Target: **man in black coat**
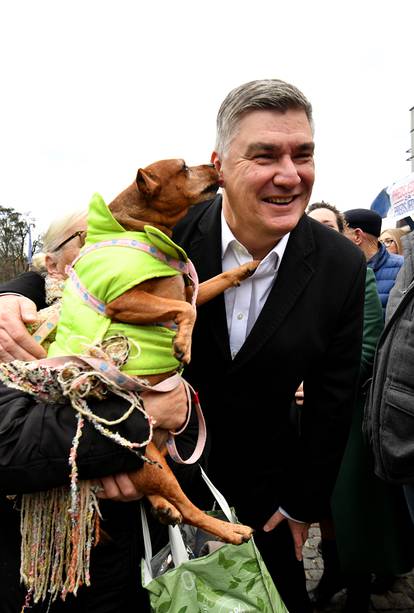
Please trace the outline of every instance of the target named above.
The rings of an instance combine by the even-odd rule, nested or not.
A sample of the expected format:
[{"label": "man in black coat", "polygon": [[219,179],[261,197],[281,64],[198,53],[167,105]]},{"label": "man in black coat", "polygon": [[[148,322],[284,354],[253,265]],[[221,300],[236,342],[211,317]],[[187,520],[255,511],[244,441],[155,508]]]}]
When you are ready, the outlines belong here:
[{"label": "man in black coat", "polygon": [[[208,474],[234,507],[241,522],[255,526],[258,546],[290,613],[310,613],[312,609],[307,594],[301,551],[311,522],[321,520],[328,505],[348,432],[360,362],[365,277],[365,263],[361,252],[344,238],[304,215],[314,181],[312,106],[297,88],[278,79],[248,82],[229,93],[218,112],[216,146],[211,159],[219,172],[223,193],[213,201],[198,206],[177,226],[174,237],[188,252],[202,281],[221,271],[255,258],[262,261],[250,279],[200,308],[195,327],[191,363],[184,376],[198,389],[209,430]],[[306,381],[306,404],[301,412],[299,425],[292,417],[291,404],[300,381]]]}]

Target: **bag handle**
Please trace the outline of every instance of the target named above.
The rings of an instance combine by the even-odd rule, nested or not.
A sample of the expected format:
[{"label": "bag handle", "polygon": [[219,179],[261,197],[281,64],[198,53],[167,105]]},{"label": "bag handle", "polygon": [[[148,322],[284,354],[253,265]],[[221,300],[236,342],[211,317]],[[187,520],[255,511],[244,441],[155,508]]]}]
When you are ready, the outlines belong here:
[{"label": "bag handle", "polygon": [[215,487],[201,466],[200,467],[201,475],[204,481],[213,495],[216,501],[225,515],[228,521],[233,523],[237,521],[237,518],[236,518],[223,494]]},{"label": "bag handle", "polygon": [[[169,526],[169,538],[171,549],[171,553],[175,567],[189,560],[189,555],[184,542],[179,526]],[[143,535],[145,555],[145,585],[152,579],[151,563],[152,557],[152,546],[145,509],[141,501],[141,519]],[[201,476],[229,522],[236,522],[237,520],[225,498],[217,488],[213,484],[200,465]]]}]

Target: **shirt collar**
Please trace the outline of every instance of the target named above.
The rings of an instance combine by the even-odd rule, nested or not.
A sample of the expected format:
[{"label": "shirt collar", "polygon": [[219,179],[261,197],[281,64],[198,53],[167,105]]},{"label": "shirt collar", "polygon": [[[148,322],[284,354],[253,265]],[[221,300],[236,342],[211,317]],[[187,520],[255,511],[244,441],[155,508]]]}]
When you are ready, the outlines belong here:
[{"label": "shirt collar", "polygon": [[[226,221],[222,210],[221,215],[222,241],[222,258],[224,258],[227,251],[237,244],[248,254],[247,250],[234,236]],[[279,267],[283,256],[286,249],[290,234],[291,233],[286,233],[266,256],[263,261],[269,259],[274,259],[276,262],[276,271]]]}]

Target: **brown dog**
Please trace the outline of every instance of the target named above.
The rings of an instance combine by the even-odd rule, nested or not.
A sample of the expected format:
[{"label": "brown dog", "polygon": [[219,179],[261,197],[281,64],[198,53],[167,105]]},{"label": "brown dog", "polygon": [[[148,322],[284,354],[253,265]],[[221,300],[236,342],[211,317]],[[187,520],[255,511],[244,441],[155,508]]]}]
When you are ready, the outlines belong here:
[{"label": "brown dog", "polygon": [[[173,226],[186,215],[189,207],[213,197],[219,186],[217,172],[211,164],[188,168],[183,160],[163,160],[139,170],[135,182],[125,190],[110,203],[109,208],[116,221],[127,231],[143,231],[145,226],[154,226],[171,237]],[[186,284],[183,274],[151,278],[133,287],[106,305],[105,313],[112,321],[141,326],[172,320],[178,326],[172,351],[178,361],[186,365],[191,359],[191,336],[196,316],[195,307],[191,304],[192,288]],[[146,455],[154,464],[147,463],[138,471],[130,475],[137,489],[149,498],[160,520],[169,523],[185,522],[200,527],[227,542],[238,544],[249,539],[253,533],[250,527],[221,521],[204,513],[192,504],[182,491],[175,477],[164,459],[165,449],[161,451],[151,442],[146,449]],[[237,285],[254,271],[258,263],[254,262],[223,273],[200,285],[197,304],[201,304],[232,286]],[[162,374],[144,375],[152,386],[175,373],[170,371]]]},{"label": "brown dog", "polygon": [[[113,216],[126,230],[143,230],[145,225],[155,226],[171,237],[173,226],[185,216],[189,208],[214,196],[219,186],[217,173],[213,165],[206,165],[188,168],[183,160],[173,159],[156,162],[145,168],[138,171],[136,181],[125,190],[110,203],[109,207]],[[185,364],[189,363],[191,352],[191,337],[196,315],[195,310],[188,301],[190,296],[185,292],[183,276],[152,279],[136,286],[106,306],[106,314],[113,320],[140,325],[150,324],[156,321],[165,321],[174,320],[178,327],[174,348],[175,356]],[[259,263],[255,262],[227,271],[199,285],[197,305],[201,305],[221,293],[229,287],[238,285],[254,271]],[[150,383],[159,382],[153,376]]]}]

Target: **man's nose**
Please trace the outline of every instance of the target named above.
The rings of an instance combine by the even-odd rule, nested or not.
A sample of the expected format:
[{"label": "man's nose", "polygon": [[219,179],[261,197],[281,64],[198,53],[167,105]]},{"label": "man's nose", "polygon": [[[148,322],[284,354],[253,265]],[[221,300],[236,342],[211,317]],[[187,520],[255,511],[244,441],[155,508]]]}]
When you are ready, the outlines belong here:
[{"label": "man's nose", "polygon": [[286,155],[281,158],[280,160],[273,178],[273,183],[276,185],[282,185],[288,187],[293,187],[297,185],[302,181],[299,175],[295,164],[291,157]]}]

